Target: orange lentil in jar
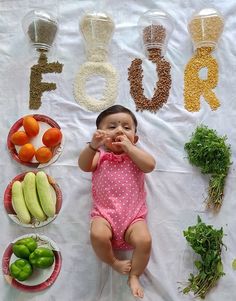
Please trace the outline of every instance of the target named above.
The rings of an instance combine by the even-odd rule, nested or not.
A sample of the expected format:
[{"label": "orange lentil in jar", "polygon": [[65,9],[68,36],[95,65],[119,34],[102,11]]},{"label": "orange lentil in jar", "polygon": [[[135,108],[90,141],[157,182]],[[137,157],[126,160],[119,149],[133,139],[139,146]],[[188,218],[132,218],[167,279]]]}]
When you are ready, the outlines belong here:
[{"label": "orange lentil in jar", "polygon": [[209,17],[203,16],[200,16],[196,17],[190,22],[189,27],[189,31],[193,40],[195,47],[207,47],[211,45],[214,46],[216,45],[219,38],[222,32],[224,24],[224,22],[222,18],[218,16],[213,16]]}]

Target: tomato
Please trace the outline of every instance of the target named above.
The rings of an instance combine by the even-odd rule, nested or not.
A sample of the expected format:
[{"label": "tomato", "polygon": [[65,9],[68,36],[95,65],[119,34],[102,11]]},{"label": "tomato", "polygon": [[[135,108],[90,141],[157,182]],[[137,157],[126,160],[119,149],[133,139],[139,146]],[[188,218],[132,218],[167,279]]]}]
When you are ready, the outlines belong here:
[{"label": "tomato", "polygon": [[23,126],[26,133],[29,137],[33,137],[37,135],[39,132],[39,124],[36,119],[31,116],[25,116],[23,119]]},{"label": "tomato", "polygon": [[23,145],[29,142],[29,138],[27,134],[23,131],[18,131],[14,133],[13,133],[10,138],[11,142],[15,145]]},{"label": "tomato", "polygon": [[30,143],[26,143],[28,144],[25,144],[21,147],[19,151],[18,156],[23,162],[30,162],[34,156],[35,154],[35,150],[34,146]]},{"label": "tomato", "polygon": [[43,144],[47,146],[48,147],[53,147],[57,145],[61,142],[62,138],[62,134],[60,130],[57,128],[49,128],[43,135],[42,140]]},{"label": "tomato", "polygon": [[40,163],[45,163],[49,161],[51,160],[49,159],[51,159],[53,155],[51,150],[47,147],[43,146],[38,149],[37,150],[35,154],[36,160]]}]

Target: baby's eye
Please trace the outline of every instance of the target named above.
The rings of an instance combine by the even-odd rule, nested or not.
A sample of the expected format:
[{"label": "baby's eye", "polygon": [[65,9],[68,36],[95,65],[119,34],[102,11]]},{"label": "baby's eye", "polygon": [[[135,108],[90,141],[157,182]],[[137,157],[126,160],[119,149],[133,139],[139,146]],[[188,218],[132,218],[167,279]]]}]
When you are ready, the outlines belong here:
[{"label": "baby's eye", "polygon": [[111,129],[115,129],[115,126],[110,126],[107,128]]},{"label": "baby's eye", "polygon": [[127,126],[123,127],[127,130],[129,130],[131,128]]}]

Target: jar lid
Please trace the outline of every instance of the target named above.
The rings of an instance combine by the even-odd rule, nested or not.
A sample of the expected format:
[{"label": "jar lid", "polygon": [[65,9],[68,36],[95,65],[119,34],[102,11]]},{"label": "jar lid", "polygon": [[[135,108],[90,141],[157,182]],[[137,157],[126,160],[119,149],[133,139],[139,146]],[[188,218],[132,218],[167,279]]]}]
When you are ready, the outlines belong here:
[{"label": "jar lid", "polygon": [[221,16],[220,12],[213,8],[205,8],[203,9],[202,9],[195,14],[194,13],[194,17],[207,17],[218,16],[222,18],[223,20],[222,14]]},{"label": "jar lid", "polygon": [[25,15],[22,21],[22,24],[24,32],[28,29],[29,28],[27,28],[30,22],[37,20],[43,20],[55,23],[56,24],[57,24],[57,20],[56,19],[53,15],[48,12],[41,10],[31,10]]},{"label": "jar lid", "polygon": [[174,21],[170,15],[166,12],[158,9],[153,9],[145,12],[141,15],[138,22],[138,26],[143,27],[150,25],[157,25],[159,24],[165,26],[166,30],[171,33],[173,31],[174,25]]}]

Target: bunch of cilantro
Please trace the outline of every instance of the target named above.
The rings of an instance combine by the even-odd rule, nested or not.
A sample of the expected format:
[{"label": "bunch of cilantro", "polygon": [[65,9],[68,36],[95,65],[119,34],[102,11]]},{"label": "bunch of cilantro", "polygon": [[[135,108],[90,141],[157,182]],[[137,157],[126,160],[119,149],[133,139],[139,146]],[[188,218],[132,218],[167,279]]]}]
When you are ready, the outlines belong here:
[{"label": "bunch of cilantro", "polygon": [[199,125],[196,129],[191,138],[189,142],[186,143],[184,148],[188,155],[189,162],[194,165],[200,168],[203,174],[209,174],[210,176],[207,201],[207,206],[215,211],[219,210],[222,204],[224,192],[225,179],[226,179],[231,163],[231,149],[229,144],[228,146],[225,142],[228,138],[225,136],[218,136],[215,130],[211,129],[204,125]]},{"label": "bunch of cilantro", "polygon": [[194,263],[198,271],[197,275],[190,274],[188,281],[188,285],[181,291],[185,294],[193,292],[195,297],[199,297],[204,299],[209,290],[216,285],[220,277],[224,275],[223,269],[223,265],[221,259],[221,250],[224,245],[222,241],[224,233],[222,228],[218,230],[214,229],[212,225],[207,225],[201,221],[200,217],[198,215],[198,221],[195,226],[191,226],[185,231],[183,231],[184,236],[192,248],[196,253],[200,255],[200,260],[196,260]]}]

